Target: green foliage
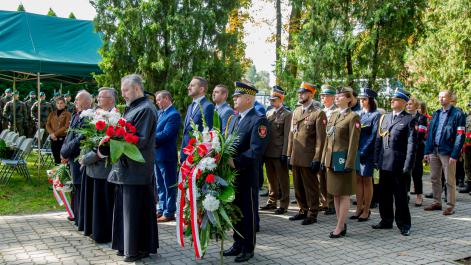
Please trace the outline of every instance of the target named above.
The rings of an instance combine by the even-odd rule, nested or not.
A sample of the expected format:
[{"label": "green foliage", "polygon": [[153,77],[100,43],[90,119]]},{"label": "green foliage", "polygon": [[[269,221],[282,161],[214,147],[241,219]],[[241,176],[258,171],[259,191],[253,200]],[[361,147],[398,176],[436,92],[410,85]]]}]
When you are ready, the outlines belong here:
[{"label": "green foliage", "polygon": [[56,13],[51,9],[53,8],[49,8],[49,10],[47,14],[47,16],[52,16],[56,17],[57,16]]},{"label": "green foliage", "polygon": [[192,76],[197,75],[207,77],[210,89],[217,84],[229,84],[241,77],[247,65],[244,52],[245,46],[242,41],[243,35],[243,22],[247,19],[247,15],[240,10],[250,3],[245,0],[228,0],[214,1],[202,0],[177,2],[171,1],[94,0],[90,3],[95,7],[97,14],[95,21],[96,29],[103,33],[104,45],[100,51],[103,58],[100,66],[105,73],[95,77],[99,84],[114,87],[120,87],[120,78],[131,73],[140,73],[144,77],[146,90],[153,92],[164,89],[172,93],[176,107],[181,110],[192,100],[187,95],[186,88]]},{"label": "green foliage", "polygon": [[264,71],[257,71],[255,65],[252,64],[245,74],[245,78],[249,81],[253,83],[255,87],[259,90],[259,92],[265,93],[269,93],[271,89],[269,83],[270,79],[270,75],[268,72]]},{"label": "green foliage", "polygon": [[439,90],[449,89],[454,91],[457,95],[457,101],[458,105],[466,110],[467,103],[471,98],[471,2],[466,0],[430,0],[427,10],[423,17],[425,28],[417,46],[410,50],[407,62],[407,65],[410,72],[410,85],[416,88],[415,94],[421,99],[425,100],[430,106],[432,110],[438,107],[437,95]]},{"label": "green foliage", "polygon": [[76,17],[73,12],[70,12],[70,14],[68,16],[69,19],[76,19]]},{"label": "green foliage", "polygon": [[25,12],[25,9],[22,3],[21,2],[17,8],[17,11],[20,12]]}]

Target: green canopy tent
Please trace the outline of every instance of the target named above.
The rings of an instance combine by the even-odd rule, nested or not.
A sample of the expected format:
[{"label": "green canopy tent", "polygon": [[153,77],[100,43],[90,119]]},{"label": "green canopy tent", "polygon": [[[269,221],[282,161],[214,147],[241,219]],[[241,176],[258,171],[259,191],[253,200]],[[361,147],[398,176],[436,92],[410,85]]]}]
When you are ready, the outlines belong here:
[{"label": "green canopy tent", "polygon": [[[101,72],[98,64],[101,60],[98,50],[103,45],[99,34],[94,31],[93,21],[80,20],[48,16],[22,12],[4,11],[0,10],[0,79],[13,82],[13,90],[16,90],[16,82],[32,80],[37,80],[37,92],[39,96],[41,79],[51,79],[69,83],[82,83],[93,82],[92,74]],[[40,149],[40,138],[38,142]]]}]

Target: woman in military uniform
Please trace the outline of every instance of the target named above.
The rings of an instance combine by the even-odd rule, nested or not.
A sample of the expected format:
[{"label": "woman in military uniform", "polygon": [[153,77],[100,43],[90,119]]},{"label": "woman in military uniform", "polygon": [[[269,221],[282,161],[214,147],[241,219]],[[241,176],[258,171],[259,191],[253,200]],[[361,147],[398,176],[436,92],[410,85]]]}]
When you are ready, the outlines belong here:
[{"label": "woman in military uniform", "polygon": [[362,89],[358,97],[360,100],[362,106],[362,110],[360,113],[361,131],[358,151],[359,155],[360,167],[355,170],[357,170],[356,185],[356,193],[357,207],[355,215],[351,216],[350,219],[356,219],[360,222],[368,221],[370,214],[370,206],[373,194],[373,184],[372,179],[374,167],[373,161],[375,144],[379,120],[381,115],[377,110],[375,99],[377,95],[375,91],[365,88],[367,89]]},{"label": "woman in military uniform", "polygon": [[335,102],[339,110],[332,114],[327,125],[327,135],[323,155],[321,161],[327,172],[327,191],[334,196],[334,201],[337,219],[337,224],[335,230],[330,233],[330,238],[337,238],[345,236],[347,228],[345,221],[347,217],[350,204],[350,195],[355,193],[355,167],[360,134],[360,120],[358,115],[350,109],[352,102],[352,94],[353,90],[349,87],[345,87],[337,91]]}]

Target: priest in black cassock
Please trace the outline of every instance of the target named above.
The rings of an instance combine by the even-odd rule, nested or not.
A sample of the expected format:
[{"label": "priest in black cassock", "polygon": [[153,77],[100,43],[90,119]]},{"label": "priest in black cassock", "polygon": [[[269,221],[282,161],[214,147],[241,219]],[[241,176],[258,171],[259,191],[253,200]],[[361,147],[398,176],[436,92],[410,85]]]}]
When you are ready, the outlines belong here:
[{"label": "priest in black cassock", "polygon": [[[117,163],[113,165],[107,181],[116,184],[116,191],[113,216],[112,241],[112,248],[118,251],[117,255],[125,257],[124,262],[133,262],[149,256],[152,253],[157,253],[158,243],[158,235],[154,195],[155,189],[154,162],[155,134],[157,118],[155,105],[144,96],[144,90],[142,78],[138,75],[134,74],[121,78],[121,93],[126,102],[126,108],[124,114],[125,119],[136,127],[139,139],[137,146],[145,159],[145,163],[136,162],[123,155]],[[109,156],[109,148],[102,146],[97,150],[100,156]]]}]

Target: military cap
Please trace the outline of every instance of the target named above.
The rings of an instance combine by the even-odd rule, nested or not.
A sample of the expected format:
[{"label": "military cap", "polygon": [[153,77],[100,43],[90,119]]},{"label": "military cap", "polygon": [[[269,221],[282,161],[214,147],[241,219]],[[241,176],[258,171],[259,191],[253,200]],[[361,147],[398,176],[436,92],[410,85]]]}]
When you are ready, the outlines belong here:
[{"label": "military cap", "polygon": [[333,87],[327,84],[325,84],[321,86],[321,91],[320,95],[335,95],[336,93]]},{"label": "military cap", "polygon": [[57,97],[61,95],[60,92],[54,92],[53,96],[56,97]]},{"label": "military cap", "polygon": [[280,86],[276,85],[272,87],[271,95],[269,99],[272,100],[278,98],[282,100],[283,100],[285,96],[285,92]]},{"label": "military cap", "polygon": [[34,95],[35,97],[36,93],[35,91],[30,91],[29,93],[29,97],[30,96]]},{"label": "military cap", "polygon": [[7,88],[5,91],[5,93],[12,93],[12,89],[11,88]]},{"label": "military cap", "polygon": [[307,82],[302,82],[299,89],[297,91],[298,93],[309,92],[313,93],[313,95],[316,91],[316,89],[315,85]]},{"label": "military cap", "polygon": [[400,88],[397,88],[393,94],[392,97],[393,98],[405,100],[407,102],[408,102],[410,97],[410,93]]},{"label": "military cap", "polygon": [[240,81],[237,81],[234,83],[236,88],[233,94],[233,96],[236,96],[245,94],[255,96],[258,92],[258,91],[251,82],[244,80]]},{"label": "military cap", "polygon": [[44,92],[40,92],[40,97],[45,96],[45,93]]},{"label": "military cap", "polygon": [[359,95],[358,93],[358,98],[373,98],[377,97],[377,93],[375,91],[368,88],[362,88],[360,91]]},{"label": "military cap", "polygon": [[353,93],[353,89],[350,87],[342,87],[338,89],[337,88],[336,94],[349,93]]},{"label": "military cap", "polygon": [[71,96],[70,91],[66,91],[68,92],[64,94],[64,97],[70,97]]},{"label": "military cap", "polygon": [[12,95],[19,95],[19,93],[16,89],[16,91],[14,91],[13,90]]}]

